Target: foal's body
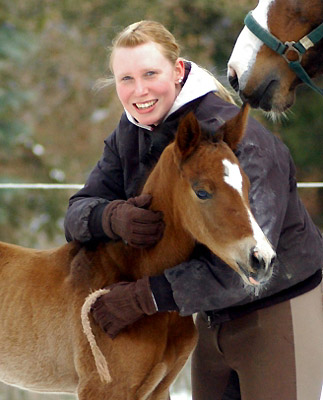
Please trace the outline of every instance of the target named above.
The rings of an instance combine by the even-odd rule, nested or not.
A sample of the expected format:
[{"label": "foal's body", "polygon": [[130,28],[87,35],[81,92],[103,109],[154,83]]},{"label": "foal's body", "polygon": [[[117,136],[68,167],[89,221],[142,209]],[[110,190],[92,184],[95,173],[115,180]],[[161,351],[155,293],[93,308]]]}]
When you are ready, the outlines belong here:
[{"label": "foal's body", "polygon": [[[169,253],[152,251],[135,251],[119,242],[99,246],[94,252],[88,252],[96,272],[89,266],[83,266],[83,270],[71,270],[70,266],[77,247],[75,243],[67,244],[57,249],[46,251],[37,251],[3,243],[0,244],[1,269],[0,291],[2,295],[0,310],[2,324],[0,330],[0,377],[4,382],[17,385],[35,391],[68,392],[74,393],[79,384],[78,393],[80,399],[142,399],[135,394],[143,383],[147,391],[165,378],[164,387],[153,399],[164,399],[170,384],[184,364],[195,343],[195,330],[191,317],[181,317],[176,313],[161,313],[151,317],[142,319],[117,337],[113,342],[94,325],[93,328],[98,345],[108,361],[112,382],[108,384],[109,390],[100,381],[89,345],[82,329],[80,314],[84,300],[90,292],[110,283],[126,279],[131,280],[146,274],[153,264],[157,267],[155,273],[172,264],[172,258]],[[190,251],[188,246],[185,254],[180,254],[174,249],[173,265]],[[149,374],[158,374],[150,379]],[[145,254],[142,258],[138,253]]]},{"label": "foal's body", "polygon": [[[143,250],[134,249],[120,242],[101,243],[94,249],[81,248],[75,241],[53,250],[41,251],[28,249],[0,242],[0,380],[35,391],[66,392],[77,393],[79,400],[167,400],[170,385],[184,364],[196,344],[196,333],[192,318],[179,316],[178,312],[162,313],[140,319],[112,340],[92,322],[92,328],[97,343],[107,361],[111,379],[101,382],[91,349],[82,328],[81,311],[84,302],[89,293],[118,281],[131,281],[147,275],[160,274],[164,270],[188,259],[197,240],[207,246],[240,274],[247,284],[255,283],[258,279],[267,280],[271,274],[271,263],[275,254],[251,215],[248,200],[248,182],[229,146],[221,139],[203,141],[197,121],[190,115],[181,124],[175,141],[166,148],[144,187],[144,192],[153,194],[152,209],[163,211],[166,226],[163,238],[155,247]],[[247,109],[243,109],[238,116],[224,125],[221,135],[234,149],[241,138],[247,115]],[[89,260],[89,265],[78,265],[78,251],[85,252]],[[213,194],[210,198],[202,199],[197,196],[206,190]]]}]

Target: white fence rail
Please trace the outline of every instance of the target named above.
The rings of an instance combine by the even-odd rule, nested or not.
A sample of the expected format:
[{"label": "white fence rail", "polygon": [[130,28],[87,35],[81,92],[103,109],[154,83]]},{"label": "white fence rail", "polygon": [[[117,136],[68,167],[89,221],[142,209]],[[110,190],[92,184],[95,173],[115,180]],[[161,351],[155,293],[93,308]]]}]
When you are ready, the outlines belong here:
[{"label": "white fence rail", "polygon": [[[53,189],[75,189],[79,190],[84,186],[81,184],[58,184],[36,183],[38,184],[32,183],[0,183],[0,189],[46,189],[44,190]],[[323,182],[298,182],[297,185],[298,188],[323,188]]]}]

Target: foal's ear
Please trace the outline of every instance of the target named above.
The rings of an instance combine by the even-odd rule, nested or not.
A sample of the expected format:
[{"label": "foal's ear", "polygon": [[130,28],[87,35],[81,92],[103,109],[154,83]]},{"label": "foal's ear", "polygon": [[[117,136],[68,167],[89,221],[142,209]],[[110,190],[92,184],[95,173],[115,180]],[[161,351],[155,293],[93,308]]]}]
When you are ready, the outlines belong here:
[{"label": "foal's ear", "polygon": [[201,138],[201,129],[198,121],[193,112],[188,113],[181,121],[178,128],[175,141],[176,151],[177,155],[181,158],[181,161],[183,161],[189,157],[199,145]]},{"label": "foal's ear", "polygon": [[231,119],[225,122],[219,129],[217,133],[217,136],[223,137],[223,141],[227,143],[232,150],[236,150],[239,143],[242,139],[244,134],[247,123],[249,110],[250,108],[249,104],[244,103],[241,108],[237,115]]}]

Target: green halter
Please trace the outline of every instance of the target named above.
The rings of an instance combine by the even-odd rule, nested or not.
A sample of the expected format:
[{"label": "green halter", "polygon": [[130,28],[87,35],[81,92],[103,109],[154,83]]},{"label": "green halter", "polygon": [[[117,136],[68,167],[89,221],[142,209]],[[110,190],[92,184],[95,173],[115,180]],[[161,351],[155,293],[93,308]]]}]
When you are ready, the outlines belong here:
[{"label": "green halter", "polygon": [[[244,22],[248,29],[264,43],[270,48],[282,56],[286,60],[290,67],[303,82],[320,94],[323,95],[323,89],[322,89],[315,85],[309,76],[301,65],[302,56],[309,48],[314,46],[317,42],[321,40],[323,36],[323,23],[322,23],[312,31],[297,42],[291,41],[282,42],[269,32],[262,27],[255,19],[250,11],[245,18]],[[286,57],[289,52],[297,53],[298,59],[297,61],[291,61]]]}]

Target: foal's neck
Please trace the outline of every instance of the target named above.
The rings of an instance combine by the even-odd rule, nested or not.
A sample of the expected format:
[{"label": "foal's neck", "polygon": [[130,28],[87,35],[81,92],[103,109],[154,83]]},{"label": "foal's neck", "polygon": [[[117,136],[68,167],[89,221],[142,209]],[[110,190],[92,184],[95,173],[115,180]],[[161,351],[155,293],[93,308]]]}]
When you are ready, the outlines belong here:
[{"label": "foal's neck", "polygon": [[142,192],[151,194],[153,199],[151,206],[151,210],[158,210],[163,212],[165,224],[166,225],[163,237],[156,245],[148,249],[140,250],[127,249],[126,254],[127,259],[135,278],[146,275],[154,275],[162,273],[165,269],[170,268],[188,259],[195,245],[195,240],[184,228],[178,211],[182,205],[174,194],[174,189],[179,184],[180,176],[179,169],[174,161],[173,146],[169,145],[165,150],[156,166],[149,177]]}]

